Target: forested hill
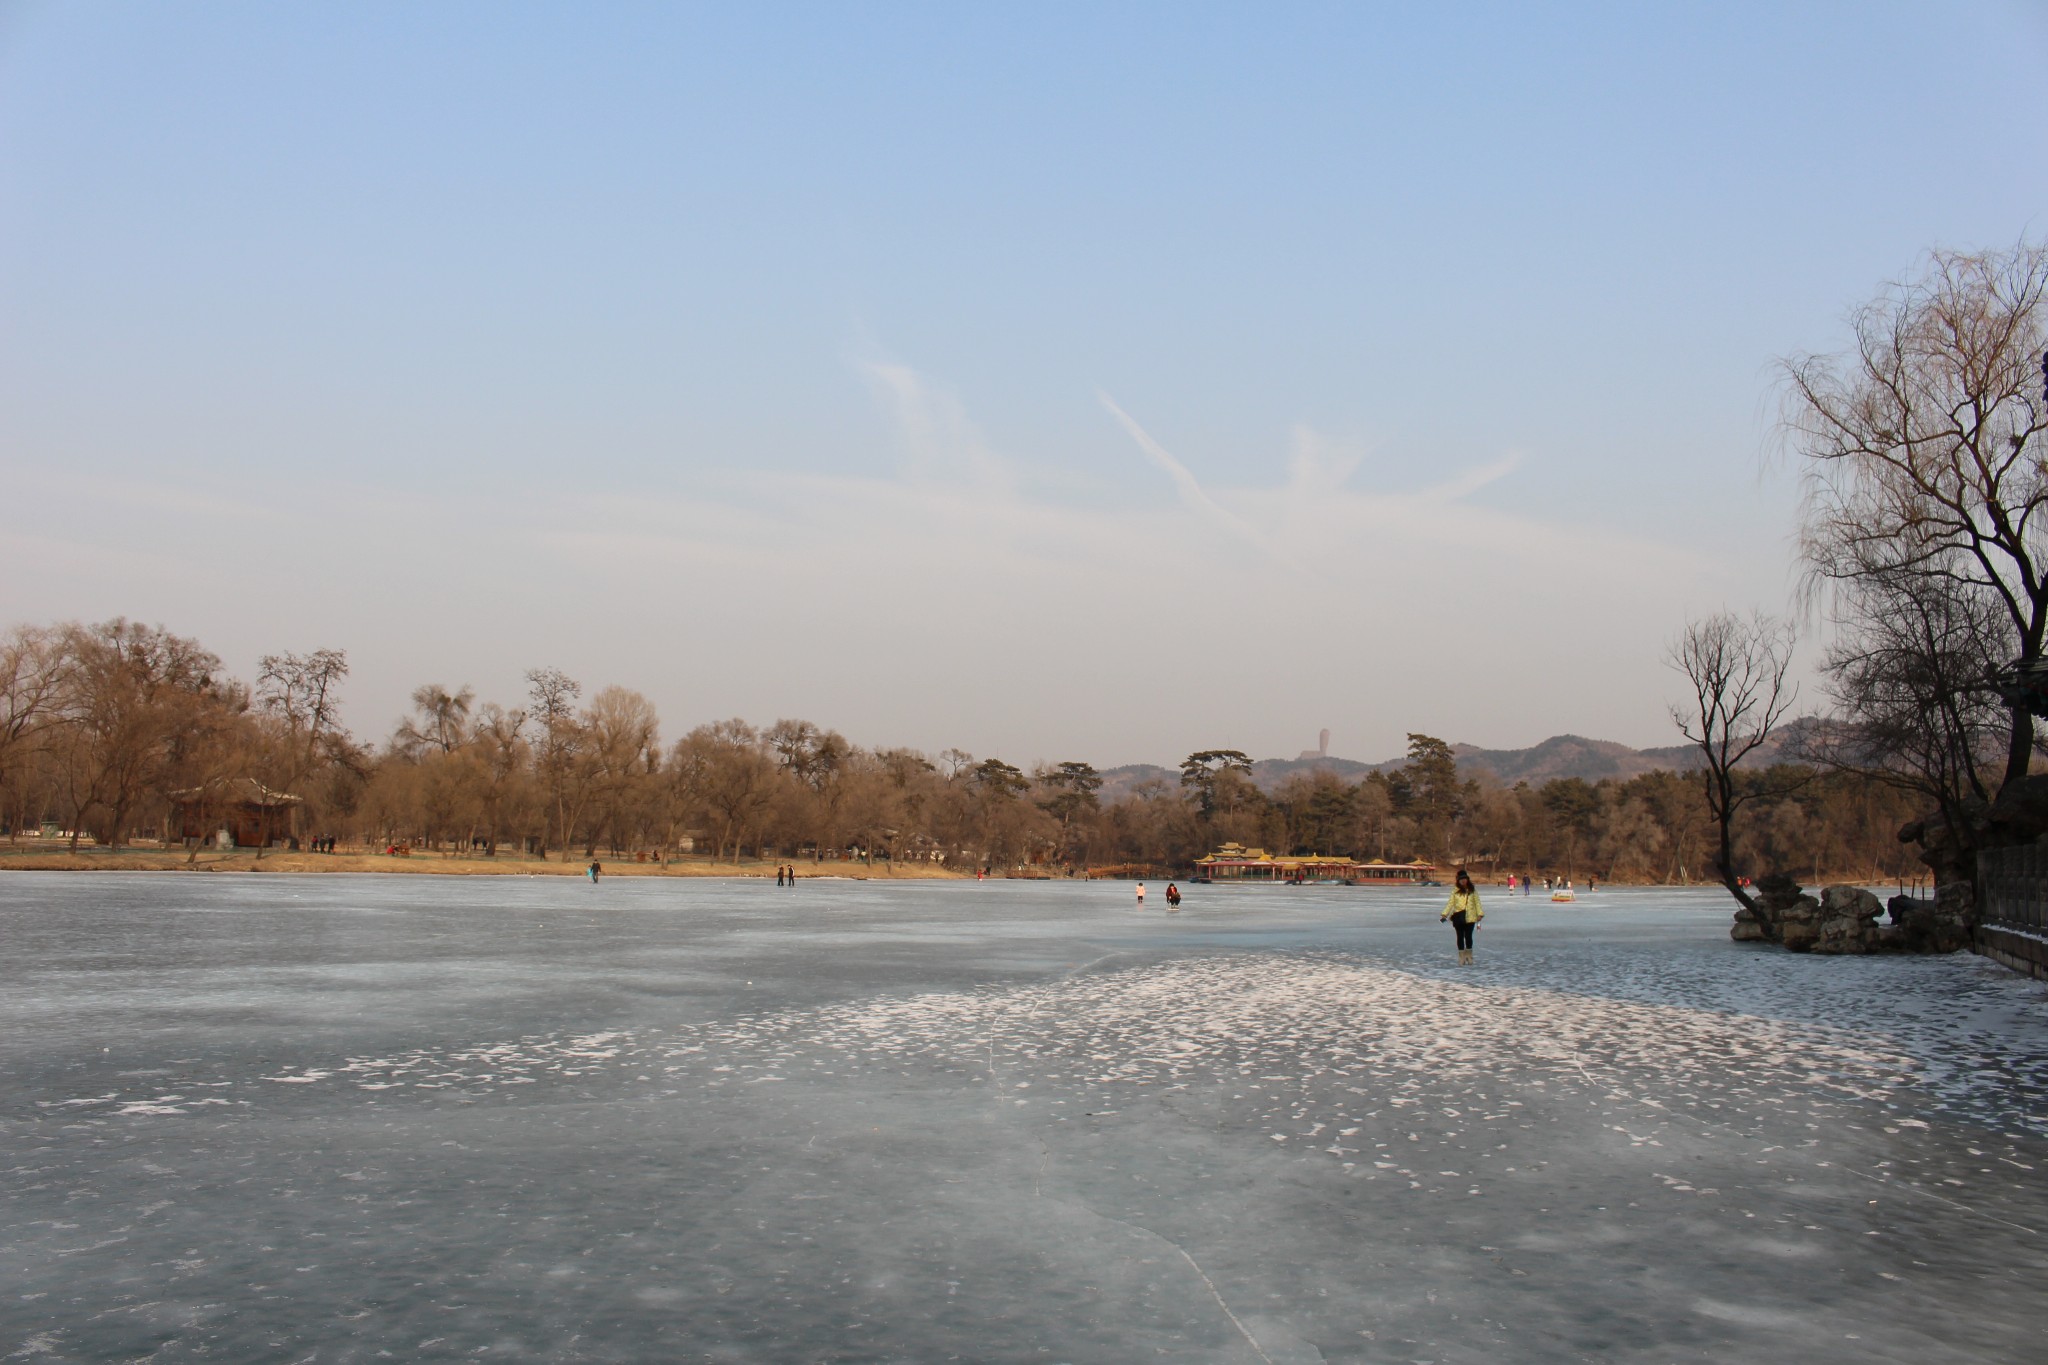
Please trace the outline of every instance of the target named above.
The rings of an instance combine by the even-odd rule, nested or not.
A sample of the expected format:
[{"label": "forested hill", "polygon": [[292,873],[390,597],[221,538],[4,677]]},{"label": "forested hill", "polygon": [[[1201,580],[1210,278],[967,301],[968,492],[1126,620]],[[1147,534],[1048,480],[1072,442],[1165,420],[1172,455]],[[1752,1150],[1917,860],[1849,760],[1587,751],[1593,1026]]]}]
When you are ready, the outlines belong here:
[{"label": "forested hill", "polygon": [[[1653,771],[1687,771],[1700,765],[1700,752],[1688,743],[1637,750],[1611,741],[1594,740],[1574,735],[1559,735],[1524,750],[1487,750],[1460,743],[1452,746],[1462,773],[1471,775],[1482,769],[1509,785],[1524,781],[1535,787],[1557,779],[1576,777],[1593,783],[1605,778],[1623,780]],[[1748,765],[1765,766],[1787,758],[1787,749],[1808,722],[1794,721],[1769,739],[1748,761]],[[1399,767],[1402,759],[1373,766],[1384,768]]]},{"label": "forested hill", "polygon": [[1487,750],[1464,744],[1453,745],[1461,772],[1488,771],[1508,785],[1523,780],[1535,785],[1562,778],[1577,777],[1591,782],[1606,778],[1625,779],[1656,770],[1686,770],[1696,765],[1700,754],[1694,747],[1682,745],[1639,750],[1614,742],[1560,734],[1529,748],[1516,750]]},{"label": "forested hill", "polygon": [[[1593,783],[1605,778],[1623,780],[1653,771],[1686,771],[1698,765],[1698,750],[1686,744],[1636,750],[1620,743],[1561,734],[1524,749],[1496,750],[1460,743],[1452,745],[1461,773],[1470,777],[1486,771],[1506,785],[1525,781],[1534,786],[1573,776]],[[1256,786],[1270,794],[1286,777],[1322,768],[1353,784],[1372,772],[1400,767],[1406,758],[1394,758],[1375,763],[1335,758],[1257,759],[1251,769]],[[1108,801],[1128,794],[1149,779],[1177,787],[1179,770],[1150,764],[1136,764],[1105,770],[1101,796]],[[1776,738],[1755,756],[1768,763],[1782,752],[1782,743]]]}]

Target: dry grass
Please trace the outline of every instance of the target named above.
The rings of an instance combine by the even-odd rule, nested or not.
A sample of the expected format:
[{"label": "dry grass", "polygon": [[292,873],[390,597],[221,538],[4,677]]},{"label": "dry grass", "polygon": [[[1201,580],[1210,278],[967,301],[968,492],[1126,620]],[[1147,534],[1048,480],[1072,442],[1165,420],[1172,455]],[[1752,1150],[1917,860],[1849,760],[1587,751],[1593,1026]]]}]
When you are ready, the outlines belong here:
[{"label": "dry grass", "polygon": [[[391,873],[421,875],[585,875],[589,860],[545,861],[528,856],[464,857],[418,852],[405,856],[359,853],[266,852],[201,850],[195,858],[180,850],[34,850],[0,848],[0,870],[261,872],[268,873]],[[713,862],[708,859],[680,860],[667,865],[600,860],[604,876],[773,878],[778,862]],[[800,876],[887,880],[957,879],[965,874],[929,865],[889,867],[840,862],[818,864],[794,861]]]}]

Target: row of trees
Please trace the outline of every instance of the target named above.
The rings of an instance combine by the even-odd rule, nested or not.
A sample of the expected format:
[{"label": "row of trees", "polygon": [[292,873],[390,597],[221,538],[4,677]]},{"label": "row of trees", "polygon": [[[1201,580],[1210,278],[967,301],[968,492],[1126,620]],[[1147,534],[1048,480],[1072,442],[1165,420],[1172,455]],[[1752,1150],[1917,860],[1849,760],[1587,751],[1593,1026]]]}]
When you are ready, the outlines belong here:
[{"label": "row of trees", "polygon": [[[352,843],[580,857],[643,851],[667,857],[689,840],[715,857],[816,854],[990,865],[1182,867],[1227,840],[1276,850],[1469,863],[1487,871],[1558,871],[1634,880],[1687,881],[1713,876],[1716,828],[1696,775],[1656,773],[1626,781],[1502,785],[1486,774],[1461,774],[1448,744],[1412,734],[1406,763],[1353,783],[1317,768],[1262,791],[1243,752],[1197,751],[1173,778],[1146,780],[1103,800],[1104,775],[1080,760],[1022,768],[996,758],[859,746],[812,722],[787,718],[761,729],[737,719],[701,725],[665,743],[655,705],[633,690],[611,686],[590,694],[560,670],[535,669],[519,706],[479,701],[470,688],[428,684],[414,691],[411,712],[381,744],[360,743],[341,725],[339,703],[349,664],[340,650],[266,656],[252,685],[227,677],[213,653],[162,628],[118,622],[14,628],[0,647],[0,822],[10,833],[46,825],[108,845],[164,835],[173,797],[246,782],[299,798],[298,832]],[[1849,775],[1773,770],[1735,778],[1765,814],[1745,823],[1729,855],[1743,867],[1809,866],[1866,876],[1896,876],[1902,855],[1890,835],[1906,808],[1896,791]]]}]

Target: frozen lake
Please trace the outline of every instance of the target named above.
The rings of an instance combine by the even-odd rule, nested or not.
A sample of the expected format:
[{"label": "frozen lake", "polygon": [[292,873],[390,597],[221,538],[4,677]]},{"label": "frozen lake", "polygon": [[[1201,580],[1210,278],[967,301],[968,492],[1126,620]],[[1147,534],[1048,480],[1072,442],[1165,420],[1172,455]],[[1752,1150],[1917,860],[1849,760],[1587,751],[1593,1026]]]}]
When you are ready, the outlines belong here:
[{"label": "frozen lake", "polygon": [[1129,884],[807,882],[795,888],[704,880],[12,873],[0,877],[0,1151],[8,1207],[0,1239],[0,1359],[43,1361],[991,1361],[1088,1362],[2009,1361],[2040,1358],[2048,1298],[2048,991],[1977,959],[1820,959],[1730,943],[1721,892],[1603,891],[1569,907],[1489,893],[1477,967],[1458,969],[1436,891],[1191,888],[1182,912],[1133,908]]}]

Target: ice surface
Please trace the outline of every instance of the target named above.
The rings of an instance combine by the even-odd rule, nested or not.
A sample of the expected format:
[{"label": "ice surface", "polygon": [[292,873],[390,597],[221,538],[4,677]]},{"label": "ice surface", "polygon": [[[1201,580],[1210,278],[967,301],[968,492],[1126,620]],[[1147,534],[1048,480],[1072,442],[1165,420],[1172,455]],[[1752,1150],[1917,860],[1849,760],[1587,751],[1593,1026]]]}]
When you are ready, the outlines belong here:
[{"label": "ice surface", "polygon": [[1490,896],[1475,968],[1458,968],[1435,895],[1374,889],[1191,888],[1183,911],[1134,910],[1121,884],[737,883],[611,879],[13,874],[0,881],[0,1107],[9,1207],[0,1253],[0,1357],[29,1360],[242,1359],[1481,1361],[2011,1360],[2031,1357],[2048,1316],[2036,1291],[2048,1262],[2048,991],[1976,958],[1828,960],[1729,942],[1719,893],[1602,891],[1568,906]]}]

